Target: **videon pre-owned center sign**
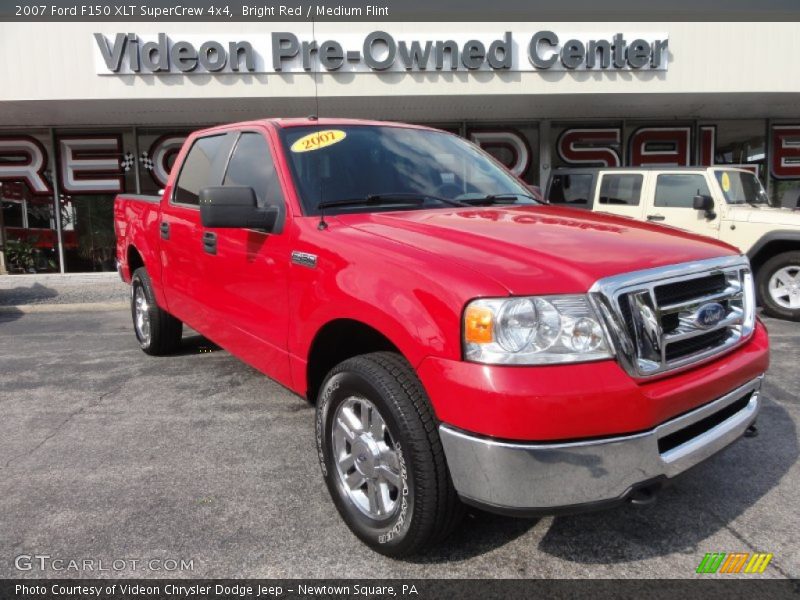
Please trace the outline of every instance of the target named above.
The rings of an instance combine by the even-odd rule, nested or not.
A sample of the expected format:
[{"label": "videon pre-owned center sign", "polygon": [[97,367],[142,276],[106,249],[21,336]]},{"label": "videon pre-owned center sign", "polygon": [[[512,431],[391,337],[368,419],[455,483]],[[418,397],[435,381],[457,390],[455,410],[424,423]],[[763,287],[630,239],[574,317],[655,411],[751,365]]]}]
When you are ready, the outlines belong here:
[{"label": "videon pre-owned center sign", "polygon": [[183,35],[174,38],[166,33],[139,36],[135,33],[94,34],[95,65],[98,74],[194,74],[296,72],[323,70],[331,72],[452,71],[512,71],[583,70],[606,71],[641,70],[667,70],[669,56],[668,35],[664,33],[634,33],[578,34],[544,30],[520,34],[505,31],[502,35],[450,34],[419,40],[398,39],[386,31],[373,31],[364,36],[349,34],[326,40],[303,39],[292,32],[272,32],[245,39],[229,34],[210,38],[194,35]]}]

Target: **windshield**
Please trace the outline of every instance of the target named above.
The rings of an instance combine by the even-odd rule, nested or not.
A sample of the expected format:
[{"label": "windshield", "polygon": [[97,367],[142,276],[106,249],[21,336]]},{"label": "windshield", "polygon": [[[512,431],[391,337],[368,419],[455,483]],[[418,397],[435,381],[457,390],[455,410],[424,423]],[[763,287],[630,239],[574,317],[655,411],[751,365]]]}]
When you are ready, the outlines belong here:
[{"label": "windshield", "polygon": [[760,182],[754,174],[747,172],[731,170],[717,170],[715,173],[716,177],[725,198],[728,204],[739,205],[743,204],[758,205],[769,205],[769,199]]},{"label": "windshield", "polygon": [[347,125],[339,126],[294,127],[283,129],[281,133],[305,213],[313,215],[319,213],[319,205],[335,213],[451,207],[460,204],[471,205],[484,200],[488,203],[536,204],[525,187],[491,158],[471,144],[456,136],[442,132],[410,128],[383,126]]}]

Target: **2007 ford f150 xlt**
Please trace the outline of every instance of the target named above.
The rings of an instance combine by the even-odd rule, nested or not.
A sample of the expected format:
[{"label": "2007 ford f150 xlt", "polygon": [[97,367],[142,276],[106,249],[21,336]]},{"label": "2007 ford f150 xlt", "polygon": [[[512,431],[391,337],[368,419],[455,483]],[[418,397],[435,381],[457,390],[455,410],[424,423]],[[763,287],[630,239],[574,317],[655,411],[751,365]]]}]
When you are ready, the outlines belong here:
[{"label": "2007 ford f150 xlt", "polygon": [[652,495],[660,486],[740,437],[757,418],[761,380],[768,366],[768,334],[756,316],[752,276],[747,259],[729,245],[691,234],[618,217],[543,205],[531,198],[528,189],[485,153],[455,135],[412,125],[313,118],[248,122],[199,131],[188,137],[161,197],[118,196],[115,206],[118,260],[122,278],[131,283],[134,330],[143,351],[163,355],[179,346],[183,322],[316,405],[317,449],[323,475],[337,509],[355,534],[377,551],[395,556],[411,553],[444,536],[456,525],[464,503],[503,513],[529,514],[587,509]]}]

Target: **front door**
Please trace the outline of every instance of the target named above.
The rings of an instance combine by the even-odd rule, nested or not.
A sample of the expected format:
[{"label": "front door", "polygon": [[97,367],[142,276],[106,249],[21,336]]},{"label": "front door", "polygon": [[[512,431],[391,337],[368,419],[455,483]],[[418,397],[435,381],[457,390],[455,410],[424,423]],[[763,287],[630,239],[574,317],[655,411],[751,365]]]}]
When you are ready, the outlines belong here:
[{"label": "front door", "polygon": [[645,217],[649,222],[677,227],[698,234],[718,238],[721,219],[718,206],[713,218],[708,218],[707,213],[693,208],[693,200],[696,195],[712,196],[705,173],[690,173],[676,171],[652,173],[651,189],[647,195],[650,201],[645,211]]},{"label": "front door", "polygon": [[248,130],[239,133],[223,177],[223,185],[247,186],[253,188],[260,207],[275,206],[279,212],[275,228],[269,232],[251,229],[203,228],[206,251],[213,242],[213,251],[203,252],[203,263],[210,288],[207,295],[218,344],[235,348],[236,354],[279,381],[288,381],[289,365],[287,347],[289,320],[288,277],[291,252],[291,234],[286,229],[286,205],[279,178],[275,169],[272,150],[264,130]]}]

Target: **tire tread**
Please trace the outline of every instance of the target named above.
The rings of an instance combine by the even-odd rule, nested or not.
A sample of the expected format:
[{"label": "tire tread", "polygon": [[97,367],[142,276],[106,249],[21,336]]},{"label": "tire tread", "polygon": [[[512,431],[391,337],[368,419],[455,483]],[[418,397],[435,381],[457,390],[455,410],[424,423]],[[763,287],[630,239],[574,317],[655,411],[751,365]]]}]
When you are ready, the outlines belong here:
[{"label": "tire tread", "polygon": [[148,347],[142,346],[142,350],[148,354],[156,356],[162,356],[172,353],[180,346],[182,335],[182,322],[163,309],[157,304],[149,275],[144,267],[140,267],[134,272],[131,285],[135,285],[138,280],[144,289],[149,304],[151,308],[151,340]]},{"label": "tire tread", "polygon": [[800,310],[794,310],[785,308],[778,305],[773,302],[769,294],[768,286],[771,275],[778,269],[785,266],[794,265],[800,266],[800,251],[788,251],[776,255],[767,260],[759,269],[756,277],[757,293],[766,314],[773,317],[795,321],[800,321]]}]

